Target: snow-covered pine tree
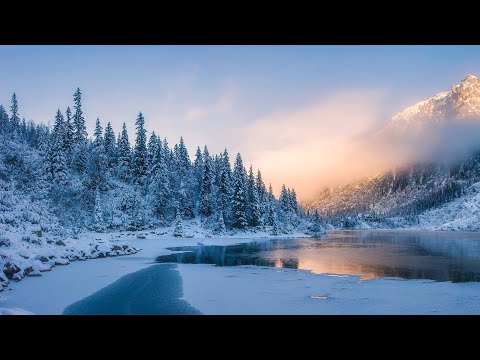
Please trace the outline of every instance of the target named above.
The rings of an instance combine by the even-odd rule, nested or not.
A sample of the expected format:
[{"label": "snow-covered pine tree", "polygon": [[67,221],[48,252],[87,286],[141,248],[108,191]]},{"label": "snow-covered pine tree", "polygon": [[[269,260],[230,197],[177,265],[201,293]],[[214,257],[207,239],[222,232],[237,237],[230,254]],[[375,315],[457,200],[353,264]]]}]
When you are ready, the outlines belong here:
[{"label": "snow-covered pine tree", "polygon": [[62,148],[62,152],[66,150],[63,145],[65,143],[66,131],[66,124],[63,115],[59,109],[58,109],[56,114],[55,117],[54,128],[53,126],[52,136],[56,138],[56,141],[58,141]]},{"label": "snow-covered pine tree", "polygon": [[201,189],[200,198],[200,214],[204,217],[208,217],[212,215],[216,206],[214,184],[214,177],[215,177],[212,159],[209,154],[207,146],[205,146],[203,156],[203,164],[204,162],[202,177]]},{"label": "snow-covered pine tree", "polygon": [[73,119],[74,129],[75,129],[73,138],[75,143],[81,143],[86,141],[88,135],[86,130],[85,121],[83,114],[81,100],[82,93],[78,87],[74,94],[74,107],[75,113],[74,111]]},{"label": "snow-covered pine tree", "polygon": [[103,129],[100,123],[99,117],[97,117],[95,126],[94,135],[94,142],[93,142],[96,147],[102,147],[103,145]]},{"label": "snow-covered pine tree", "polygon": [[11,108],[10,127],[12,131],[12,132],[16,132],[19,130],[20,126],[20,119],[18,111],[18,103],[15,91],[12,96],[10,110]]},{"label": "snow-covered pine tree", "polygon": [[117,172],[120,179],[127,183],[131,181],[133,168],[132,163],[132,152],[128,136],[128,133],[125,122],[124,122],[122,126],[122,130],[119,144],[118,145],[118,167]]},{"label": "snow-covered pine tree", "polygon": [[74,95],[74,107],[73,122],[74,128],[73,139],[74,143],[72,155],[72,167],[77,171],[81,173],[85,172],[87,168],[87,159],[88,147],[86,143],[88,134],[87,133],[85,125],[85,120],[83,116],[82,106],[81,101],[81,97],[82,93],[78,87]]},{"label": "snow-covered pine tree", "polygon": [[94,223],[98,225],[103,225],[103,213],[101,204],[101,200],[99,188],[97,187],[95,191],[95,193],[94,214],[93,212]]},{"label": "snow-covered pine tree", "polygon": [[280,231],[280,229],[277,217],[274,206],[270,206],[269,213],[269,222],[271,226],[271,234],[276,236],[279,235]]},{"label": "snow-covered pine tree", "polygon": [[104,151],[107,158],[107,167],[110,169],[115,167],[117,159],[116,158],[116,152],[115,135],[112,127],[110,122],[108,122],[106,128],[105,127],[104,142]]},{"label": "snow-covered pine tree", "polygon": [[174,234],[172,234],[176,237],[183,237],[184,235],[182,221],[182,217],[180,207],[178,203],[177,202],[176,211],[174,225]]},{"label": "snow-covered pine tree", "polygon": [[246,216],[247,197],[246,190],[246,173],[240,153],[237,153],[236,160],[234,165],[233,176],[233,197],[232,201],[233,221],[233,226],[237,228],[245,228],[248,224]]},{"label": "snow-covered pine tree", "polygon": [[103,190],[107,190],[108,188],[106,172],[107,172],[107,157],[105,153],[105,150],[103,134],[103,129],[101,126],[99,118],[97,117],[95,129],[94,134],[94,138],[92,146],[92,150],[87,154],[88,174],[91,181],[90,185],[92,189],[98,187],[99,187]]},{"label": "snow-covered pine tree", "polygon": [[150,136],[147,147],[147,163],[148,173],[150,173],[153,167],[154,160],[158,153],[158,138],[154,131],[153,131]]},{"label": "snow-covered pine tree", "polygon": [[223,212],[221,209],[217,209],[217,222],[216,226],[215,231],[217,234],[222,234],[222,235],[226,233],[226,229]]},{"label": "snow-covered pine tree", "polygon": [[183,137],[180,137],[180,142],[178,146],[178,165],[181,177],[185,177],[189,176],[189,174],[191,166],[191,161],[189,156],[188,151],[185,145]]},{"label": "snow-covered pine tree", "polygon": [[0,105],[0,134],[6,134],[8,131],[9,118],[7,113],[2,105]]},{"label": "snow-covered pine tree", "polygon": [[312,232],[314,236],[317,236],[323,233],[323,228],[322,226],[320,217],[317,208],[314,213],[313,221]]},{"label": "snow-covered pine tree", "polygon": [[290,195],[291,208],[293,212],[293,213],[297,215],[299,210],[298,202],[297,200],[297,196],[294,188],[292,188]]},{"label": "snow-covered pine tree", "polygon": [[272,226],[276,220],[276,201],[273,193],[273,189],[271,183],[269,186],[269,190],[267,196],[267,200],[266,204],[267,210],[267,225]]},{"label": "snow-covered pine tree", "polygon": [[285,188],[285,184],[283,184],[282,187],[279,199],[280,204],[282,212],[285,214],[289,214],[291,209],[290,208],[290,203],[289,194],[286,187]]},{"label": "snow-covered pine tree", "polygon": [[47,176],[56,186],[53,187],[54,192],[58,192],[62,190],[62,188],[68,184],[69,180],[67,173],[67,165],[63,147],[64,141],[64,119],[59,109],[55,117],[55,126],[48,142],[47,154]]},{"label": "snow-covered pine tree", "polygon": [[248,196],[247,207],[247,219],[250,226],[254,227],[262,225],[262,221],[260,209],[260,205],[259,198],[252,166],[250,166],[249,172],[247,180],[247,192]]},{"label": "snow-covered pine tree", "polygon": [[267,189],[262,177],[261,171],[258,168],[256,177],[255,182],[258,194],[260,205],[260,209],[262,216],[263,219],[265,219],[267,215],[268,211],[267,196]]},{"label": "snow-covered pine tree", "polygon": [[198,146],[196,152],[195,158],[193,166],[193,186],[195,197],[194,201],[196,205],[196,207],[199,200],[201,189],[202,178],[203,172],[203,160],[202,153],[200,147],[201,146]]},{"label": "snow-covered pine tree", "polygon": [[134,170],[135,182],[140,185],[142,185],[145,183],[147,174],[147,155],[146,138],[145,121],[142,113],[140,112],[135,123],[137,133],[134,151]]},{"label": "snow-covered pine tree", "polygon": [[219,194],[218,197],[219,203],[219,207],[222,211],[222,215],[224,219],[225,223],[231,224],[232,220],[232,200],[233,192],[232,175],[230,163],[228,153],[226,149],[225,150],[222,157],[222,164],[220,178]]},{"label": "snow-covered pine tree", "polygon": [[170,187],[170,183],[168,170],[163,156],[159,159],[159,163],[153,168],[152,178],[148,190],[150,202],[152,208],[155,215],[161,218],[164,218],[168,216],[171,210],[172,206],[172,192]]},{"label": "snow-covered pine tree", "polygon": [[74,140],[74,135],[75,129],[74,124],[72,119],[72,115],[70,107],[67,107],[66,111],[65,126],[64,147],[65,150],[68,157],[70,157],[72,152]]}]

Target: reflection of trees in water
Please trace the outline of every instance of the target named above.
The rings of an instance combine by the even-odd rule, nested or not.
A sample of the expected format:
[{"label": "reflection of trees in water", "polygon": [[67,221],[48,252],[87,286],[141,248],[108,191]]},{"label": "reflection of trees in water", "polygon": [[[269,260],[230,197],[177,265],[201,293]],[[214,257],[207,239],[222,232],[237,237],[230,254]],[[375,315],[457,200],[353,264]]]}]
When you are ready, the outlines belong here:
[{"label": "reflection of trees in water", "polygon": [[[170,248],[175,251],[188,251],[159,257],[156,261],[167,262],[203,264],[214,264],[218,266],[252,265],[272,267],[279,266],[286,268],[299,269],[299,252],[295,250],[309,251],[321,251],[321,248],[352,248],[345,251],[355,260],[345,262],[341,254],[334,265],[346,266],[344,271],[348,271],[352,274],[360,274],[369,277],[396,277],[408,279],[428,279],[459,282],[468,281],[480,281],[480,236],[467,234],[440,234],[421,232],[357,231],[353,232],[345,231],[330,234],[321,239],[279,239],[226,246],[198,246]],[[368,258],[363,258],[355,255],[355,248],[364,248],[380,246],[387,245],[386,254],[392,257],[390,262],[385,262],[373,255]],[[399,245],[389,250],[387,244],[394,244]]]}]

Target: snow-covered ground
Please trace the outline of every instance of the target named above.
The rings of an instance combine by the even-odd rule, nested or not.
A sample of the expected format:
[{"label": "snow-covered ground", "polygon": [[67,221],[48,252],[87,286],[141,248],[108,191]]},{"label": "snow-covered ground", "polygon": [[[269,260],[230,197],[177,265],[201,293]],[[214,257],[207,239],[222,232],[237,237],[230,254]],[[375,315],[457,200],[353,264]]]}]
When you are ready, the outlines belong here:
[{"label": "snow-covered ground", "polygon": [[[201,244],[208,245],[222,244],[227,245],[245,242],[267,240],[273,236],[265,232],[242,233],[226,236],[214,236],[202,229],[197,222],[185,222],[185,232],[192,238],[179,238],[173,237],[173,227],[162,228],[153,231],[103,233],[85,232],[78,235],[79,239],[74,241],[83,244],[88,244],[92,241],[99,242],[112,246],[118,244],[127,244],[132,247],[142,250],[137,253],[126,256],[90,259],[86,262],[73,262],[66,266],[58,266],[46,276],[38,277],[26,277],[20,282],[10,282],[9,289],[0,293],[0,305],[3,314],[8,314],[10,310],[16,308],[37,314],[61,314],[67,306],[88,296],[114,282],[123,276],[150,266],[154,263],[156,256],[172,253],[165,248],[176,246],[185,246]],[[305,237],[305,234],[296,233],[280,237]]]},{"label": "snow-covered ground", "polygon": [[[439,282],[424,280],[407,280],[382,278],[360,282],[358,276],[317,275],[308,271],[278,268],[267,268],[251,266],[221,267],[206,265],[178,264],[173,271],[179,271],[183,284],[183,299],[203,314],[480,314],[480,282],[461,283]],[[263,239],[251,234],[247,237],[211,237],[175,238],[167,234],[162,235],[143,233],[146,239],[132,238],[132,234],[116,234],[112,237],[129,238],[129,244],[143,250],[133,255],[77,262],[61,267],[41,278],[27,278],[23,281],[12,285],[12,291],[6,291],[0,295],[0,313],[7,314],[33,313],[38,314],[61,314],[65,308],[101,290],[109,296],[120,290],[125,292],[120,281],[117,287],[112,284],[124,276],[142,270],[147,274],[157,256],[169,253],[166,247],[195,245],[199,242],[206,245],[222,244],[226,245]],[[102,297],[102,292],[98,292],[97,298]],[[101,234],[106,238],[113,234]],[[86,238],[92,234],[82,234]],[[162,269],[156,268],[156,273]],[[114,286],[108,291],[109,286]]]},{"label": "snow-covered ground", "polygon": [[414,227],[423,230],[477,231],[480,231],[480,182],[477,182],[468,188],[466,194],[437,208],[427,211],[419,216],[420,224]]}]

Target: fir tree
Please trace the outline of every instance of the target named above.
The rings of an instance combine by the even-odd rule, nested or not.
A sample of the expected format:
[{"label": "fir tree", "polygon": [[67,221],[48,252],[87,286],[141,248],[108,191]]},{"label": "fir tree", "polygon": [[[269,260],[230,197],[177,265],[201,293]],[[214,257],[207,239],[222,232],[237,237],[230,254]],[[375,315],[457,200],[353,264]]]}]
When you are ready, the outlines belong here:
[{"label": "fir tree", "polygon": [[[67,174],[67,168],[66,159],[63,147],[64,142],[64,133],[63,116],[59,110],[58,110],[55,117],[55,124],[53,132],[48,142],[48,147],[46,151],[47,155],[47,177],[55,184],[53,185],[66,186],[69,182],[69,178]],[[54,187],[54,191],[61,190]]]},{"label": "fir tree", "polygon": [[255,180],[256,188],[257,188],[260,205],[260,209],[263,216],[267,213],[267,203],[266,205],[267,199],[267,192],[265,184],[263,180],[262,175],[260,170],[257,170],[257,175]]},{"label": "fir tree", "polygon": [[73,138],[75,143],[81,143],[86,141],[88,135],[86,131],[85,120],[83,116],[82,106],[81,102],[81,98],[82,94],[78,87],[74,95],[74,108],[75,112],[73,116],[73,124],[75,129]]},{"label": "fir tree", "polygon": [[128,136],[128,133],[125,122],[124,122],[122,126],[122,130],[120,138],[120,141],[118,145],[118,175],[123,181],[128,182],[132,179],[132,152]]},{"label": "fir tree", "polygon": [[271,208],[271,215],[269,215],[269,217],[271,216],[271,221],[272,225],[271,234],[276,236],[279,235],[280,231],[280,230],[277,217],[275,212],[274,211],[272,206]]},{"label": "fir tree", "polygon": [[290,195],[291,208],[294,214],[298,214],[299,208],[299,207],[297,199],[297,195],[296,194],[295,189],[292,188]]},{"label": "fir tree", "polygon": [[99,117],[97,117],[96,122],[94,133],[94,144],[96,147],[100,147],[103,146],[103,129],[101,126],[100,122]]},{"label": "fir tree", "polygon": [[147,148],[147,168],[150,173],[153,167],[155,158],[156,158],[158,153],[159,141],[157,136],[154,131],[151,133]]},{"label": "fir tree", "polygon": [[174,226],[174,236],[177,237],[182,237],[184,236],[182,223],[182,219],[180,207],[177,203],[176,210],[176,212]]},{"label": "fir tree", "polygon": [[220,209],[218,209],[217,212],[217,222],[215,232],[218,234],[225,234],[226,232],[226,228],[223,213],[224,212]]},{"label": "fir tree", "polygon": [[233,177],[233,202],[232,206],[233,216],[233,226],[237,228],[243,228],[247,226],[246,210],[247,200],[246,192],[246,188],[245,184],[246,180],[245,168],[244,168],[242,159],[240,154],[238,152],[234,166]]},{"label": "fir tree", "polygon": [[227,219],[231,219],[231,208],[233,192],[232,175],[229,158],[226,148],[222,157],[222,164],[220,177],[219,196],[219,207],[222,211],[222,215]]},{"label": "fir tree", "polygon": [[179,172],[181,177],[186,177],[189,175],[189,171],[191,166],[191,161],[186,147],[184,143],[183,137],[180,137],[180,142],[178,146],[178,155],[177,153]]},{"label": "fir tree", "polygon": [[212,215],[214,211],[215,207],[214,179],[215,176],[211,157],[210,156],[207,148],[205,145],[203,156],[204,164],[203,168],[201,188],[200,201],[200,212],[203,217],[208,217]]},{"label": "fir tree", "polygon": [[203,159],[201,150],[199,146],[198,145],[196,152],[195,158],[193,166],[193,174],[194,178],[193,182],[194,182],[193,186],[195,195],[196,194],[198,194],[195,199],[196,203],[199,199],[199,195],[201,191],[201,187],[203,171]]},{"label": "fir tree", "polygon": [[19,130],[20,126],[20,119],[18,111],[18,103],[17,98],[15,92],[14,92],[12,96],[10,110],[11,108],[10,126],[13,132],[15,132]]},{"label": "fir tree", "polygon": [[102,225],[103,223],[103,214],[102,210],[100,192],[98,186],[95,191],[95,196],[94,215],[93,213],[94,219],[94,223],[98,225]]},{"label": "fir tree", "polygon": [[170,211],[171,198],[172,200],[171,191],[168,170],[163,157],[159,160],[159,164],[154,168],[153,178],[149,186],[150,199],[154,214],[162,218],[166,217]]},{"label": "fir tree", "polygon": [[116,165],[116,160],[115,135],[110,122],[108,122],[106,128],[105,127],[104,142],[104,149],[107,159],[107,166],[108,168],[112,168]]},{"label": "fir tree", "polygon": [[319,215],[318,210],[315,210],[313,221],[312,232],[314,236],[317,236],[323,233],[323,229],[321,224],[321,220]]},{"label": "fir tree", "polygon": [[7,133],[9,124],[9,118],[7,113],[2,105],[0,105],[0,133],[4,133],[3,134]]},{"label": "fir tree", "polygon": [[62,149],[63,150],[65,150],[64,146],[66,134],[66,124],[63,116],[60,110],[58,108],[56,115],[55,114],[55,119],[52,136],[54,136],[58,142]]},{"label": "fir tree", "polygon": [[69,155],[71,154],[73,147],[74,139],[74,135],[75,129],[74,124],[72,120],[72,115],[70,107],[67,107],[66,112],[65,127],[64,148]]},{"label": "fir tree", "polygon": [[146,135],[146,131],[144,127],[145,121],[142,113],[140,112],[137,118],[136,123],[136,127],[137,133],[134,151],[134,170],[135,180],[137,184],[142,185],[145,183],[147,172],[147,158]]},{"label": "fir tree", "polygon": [[88,155],[88,172],[90,176],[91,182],[91,187],[99,187],[104,190],[108,189],[107,178],[106,174],[107,168],[107,157],[105,151],[103,135],[103,129],[101,126],[99,118],[97,117],[95,129],[94,134],[93,149]]},{"label": "fir tree", "polygon": [[281,209],[285,215],[286,214],[290,213],[290,201],[288,192],[284,184],[283,183],[279,199],[281,208]]},{"label": "fir tree", "polygon": [[262,225],[262,223],[259,198],[252,166],[250,166],[249,172],[247,180],[247,195],[248,199],[247,204],[247,218],[249,225],[254,227]]}]

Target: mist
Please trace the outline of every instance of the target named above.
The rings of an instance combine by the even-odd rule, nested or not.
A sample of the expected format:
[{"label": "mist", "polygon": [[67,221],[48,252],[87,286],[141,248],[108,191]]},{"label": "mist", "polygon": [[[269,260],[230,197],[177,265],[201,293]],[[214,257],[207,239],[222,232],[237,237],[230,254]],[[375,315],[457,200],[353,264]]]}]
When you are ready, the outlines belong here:
[{"label": "mist", "polygon": [[344,91],[305,108],[281,114],[275,114],[258,120],[245,129],[247,141],[244,145],[247,163],[253,163],[255,168],[260,168],[267,183],[271,182],[277,195],[283,183],[295,189],[300,200],[307,201],[313,198],[326,186],[337,186],[368,177],[379,175],[390,169],[411,163],[426,162],[439,162],[448,164],[458,161],[480,146],[480,122],[455,120],[449,121],[428,121],[420,132],[414,132],[401,135],[389,130],[388,119],[379,115],[384,112],[382,105],[383,93],[378,91],[363,91]]}]

